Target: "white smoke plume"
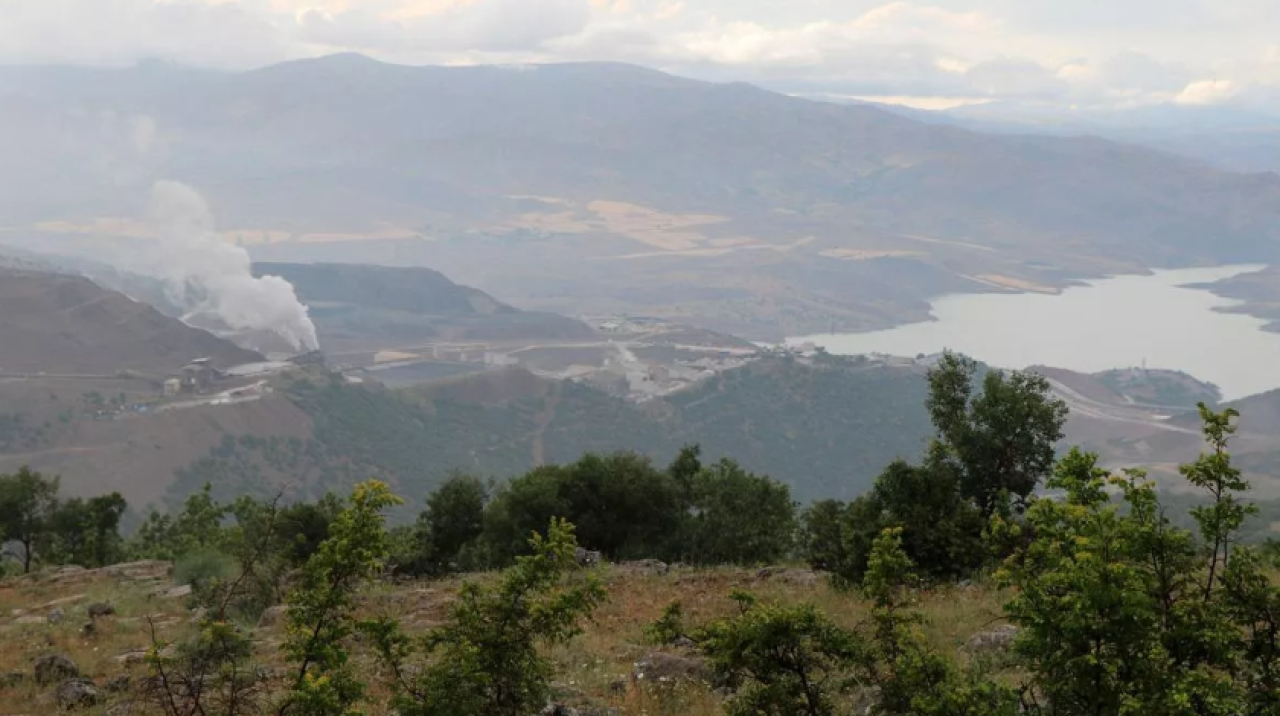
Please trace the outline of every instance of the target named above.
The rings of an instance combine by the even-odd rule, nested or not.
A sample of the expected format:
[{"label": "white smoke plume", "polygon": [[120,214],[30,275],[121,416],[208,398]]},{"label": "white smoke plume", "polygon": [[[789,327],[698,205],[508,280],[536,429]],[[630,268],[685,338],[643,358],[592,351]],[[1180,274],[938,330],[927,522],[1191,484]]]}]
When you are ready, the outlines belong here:
[{"label": "white smoke plume", "polygon": [[317,350],[319,346],[315,326],[309,317],[307,307],[300,302],[292,285],[283,278],[272,276],[256,277],[251,273],[251,258],[244,248],[226,242],[215,232],[212,215],[204,199],[192,187],[173,181],[159,181],[153,186],[151,194],[151,217],[159,238],[149,255],[131,257],[131,269],[163,281],[170,300],[185,311],[187,321],[205,326],[219,324],[233,331],[274,333],[298,352]]}]

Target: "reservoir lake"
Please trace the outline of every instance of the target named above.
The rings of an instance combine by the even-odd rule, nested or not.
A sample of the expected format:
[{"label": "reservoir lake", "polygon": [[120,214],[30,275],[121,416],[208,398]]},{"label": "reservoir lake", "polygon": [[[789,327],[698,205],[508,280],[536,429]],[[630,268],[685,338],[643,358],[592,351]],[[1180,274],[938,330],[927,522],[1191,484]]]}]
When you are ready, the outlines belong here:
[{"label": "reservoir lake", "polygon": [[835,354],[853,355],[874,353],[907,356],[953,350],[998,367],[1015,368],[1044,365],[1091,373],[1113,368],[1140,367],[1180,370],[1220,386],[1226,401],[1280,388],[1280,335],[1262,330],[1268,321],[1241,314],[1224,313],[1215,309],[1239,305],[1239,301],[1223,298],[1191,285],[1211,283],[1258,270],[1263,266],[1226,266],[1208,268],[1158,270],[1149,275],[1125,275],[1090,281],[1055,294],[959,294],[940,297],[931,304],[934,320],[865,333],[817,335],[788,339],[789,346],[812,342]]}]

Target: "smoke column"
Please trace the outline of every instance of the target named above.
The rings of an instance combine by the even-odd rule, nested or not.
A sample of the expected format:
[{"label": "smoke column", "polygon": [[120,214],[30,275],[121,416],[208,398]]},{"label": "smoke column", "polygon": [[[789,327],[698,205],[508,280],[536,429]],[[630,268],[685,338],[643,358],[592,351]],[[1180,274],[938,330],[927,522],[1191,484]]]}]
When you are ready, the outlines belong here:
[{"label": "smoke column", "polygon": [[174,181],[159,181],[153,187],[151,195],[151,216],[159,237],[155,251],[144,257],[133,257],[129,263],[137,263],[137,271],[164,281],[170,299],[186,312],[187,319],[215,320],[236,331],[270,331],[281,337],[298,352],[316,350],[319,346],[315,326],[309,317],[307,307],[300,302],[292,284],[277,276],[254,277],[251,270],[251,260],[246,249],[226,242],[215,232],[211,212],[202,197],[189,186]]}]

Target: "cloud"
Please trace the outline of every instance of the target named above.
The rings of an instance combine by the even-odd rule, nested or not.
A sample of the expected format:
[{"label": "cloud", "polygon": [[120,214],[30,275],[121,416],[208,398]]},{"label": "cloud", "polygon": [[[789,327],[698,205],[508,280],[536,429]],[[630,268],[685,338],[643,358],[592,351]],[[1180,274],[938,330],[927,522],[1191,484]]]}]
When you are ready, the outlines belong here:
[{"label": "cloud", "polygon": [[1189,83],[1175,98],[1176,103],[1186,105],[1212,105],[1224,103],[1236,96],[1242,90],[1234,81],[1223,79],[1216,80],[1201,80]]},{"label": "cloud", "polygon": [[350,51],[363,52],[386,61],[414,64],[501,63],[606,60],[634,62],[704,79],[747,81],[794,93],[1006,99],[1107,106],[1178,102],[1276,103],[1280,92],[1280,3],[1270,0],[886,0],[553,0],[0,0],[0,63],[124,64],[154,56],[185,64],[234,69],[256,67],[287,59]]},{"label": "cloud", "polygon": [[70,63],[96,65],[120,65],[151,57],[161,57],[185,64],[222,67],[253,67],[294,57],[301,50],[266,17],[236,3],[211,4],[194,0],[175,0],[169,3],[145,0],[6,0],[0,18],[0,64]]},{"label": "cloud", "polygon": [[1067,93],[1067,83],[1051,70],[1033,61],[1016,59],[1001,59],[981,63],[971,68],[965,75],[972,90],[989,97],[998,97],[1010,99],[1050,99],[1060,97]]},{"label": "cloud", "polygon": [[298,15],[300,38],[309,43],[337,48],[398,53],[413,52],[441,53],[534,51],[549,40],[583,32],[592,18],[592,6],[589,0],[478,0],[468,3],[453,3],[433,12],[408,17],[382,14],[358,7],[334,14],[320,9],[307,10]]}]

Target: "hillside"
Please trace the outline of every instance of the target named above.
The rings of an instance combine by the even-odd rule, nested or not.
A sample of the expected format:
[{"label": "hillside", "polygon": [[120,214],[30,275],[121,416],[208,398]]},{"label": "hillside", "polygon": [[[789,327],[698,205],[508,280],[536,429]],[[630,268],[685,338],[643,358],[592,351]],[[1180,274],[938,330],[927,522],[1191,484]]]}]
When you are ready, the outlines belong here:
[{"label": "hillside", "polygon": [[0,268],[0,374],[25,373],[114,375],[122,371],[133,371],[165,377],[195,358],[210,357],[219,365],[226,366],[263,360],[261,356],[166,316],[147,305],[102,288],[82,277]]},{"label": "hillside", "polygon": [[[150,65],[131,69],[5,68],[0,73],[0,148],[9,160],[0,177],[0,209],[15,219],[6,238],[89,251],[141,230],[135,208],[151,177],[176,176],[206,192],[226,234],[265,260],[427,265],[520,306],[569,314],[637,312],[761,338],[883,326],[926,317],[927,299],[941,293],[1031,286],[1050,291],[1072,277],[1208,262],[1271,261],[1280,256],[1280,177],[1231,175],[1172,155],[1091,138],[989,135],[916,121],[875,108],[810,102],[744,85],[695,82],[624,64],[576,64],[527,67],[402,67],[345,54],[231,74]],[[107,114],[153,122],[158,150],[140,158],[133,184],[77,170],[103,154],[131,153],[130,119],[102,128],[89,118]],[[51,177],[76,177],[47,191]]]},{"label": "hillside", "polygon": [[294,285],[300,299],[309,306],[322,342],[328,351],[381,349],[416,346],[429,341],[525,341],[586,339],[595,336],[590,326],[563,316],[518,310],[477,289],[456,284],[441,273],[421,267],[402,268],[351,264],[300,264],[262,263],[255,265],[255,273],[280,276]]},{"label": "hillside", "polygon": [[278,474],[284,464],[312,493],[345,486],[366,473],[382,475],[407,495],[425,494],[451,471],[459,469],[504,479],[544,463],[570,462],[585,452],[637,451],[665,465],[684,444],[700,443],[708,459],[732,456],[749,469],[771,475],[791,485],[797,500],[852,496],[865,491],[882,468],[897,457],[913,457],[921,451],[930,430],[923,405],[925,385],[917,371],[846,364],[813,367],[770,358],[733,371],[694,390],[637,406],[578,383],[543,380],[519,370],[469,376],[409,391],[393,391],[312,377],[297,381],[284,390],[313,426],[309,441],[261,441],[236,435],[178,474],[169,497],[185,495],[211,480],[218,495],[269,492],[259,474]]}]

